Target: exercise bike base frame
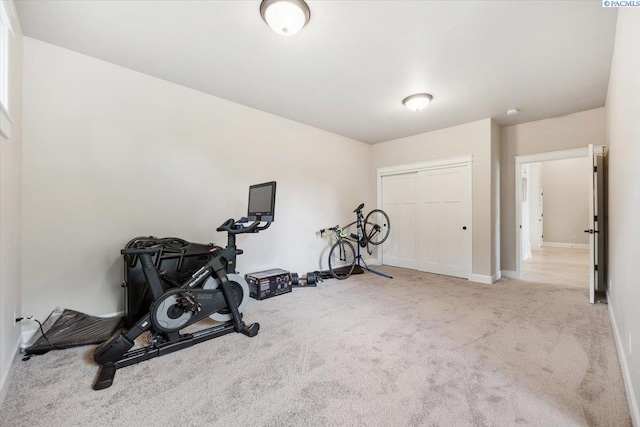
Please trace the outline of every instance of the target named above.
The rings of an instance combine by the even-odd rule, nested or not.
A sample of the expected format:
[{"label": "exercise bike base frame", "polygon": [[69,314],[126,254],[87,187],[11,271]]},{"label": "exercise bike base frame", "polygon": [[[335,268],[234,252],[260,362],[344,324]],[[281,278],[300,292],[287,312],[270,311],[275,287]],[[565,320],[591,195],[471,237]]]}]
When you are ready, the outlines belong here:
[{"label": "exercise bike base frame", "polygon": [[128,351],[118,361],[101,365],[93,386],[93,390],[100,390],[108,388],[112,385],[117,369],[126,367],[193,346],[199,343],[213,339],[230,333],[239,332],[250,337],[256,336],[260,327],[259,323],[254,323],[237,331],[234,323],[231,321],[224,324],[215,326],[191,333],[181,335],[178,339],[148,346]]}]

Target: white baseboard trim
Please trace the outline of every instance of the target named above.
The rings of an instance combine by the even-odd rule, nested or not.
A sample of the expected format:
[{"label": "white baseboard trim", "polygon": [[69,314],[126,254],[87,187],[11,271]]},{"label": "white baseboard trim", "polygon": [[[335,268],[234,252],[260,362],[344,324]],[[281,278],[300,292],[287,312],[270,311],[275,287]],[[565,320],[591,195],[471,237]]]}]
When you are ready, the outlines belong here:
[{"label": "white baseboard trim", "polygon": [[107,313],[109,314],[100,315],[99,317],[105,318],[120,317],[124,317],[125,313],[124,311],[117,311],[119,312]]},{"label": "white baseboard trim", "polygon": [[516,271],[508,270],[501,270],[501,276],[504,278],[515,279],[519,279],[517,274]]},{"label": "white baseboard trim", "polygon": [[496,274],[493,276],[493,280],[494,284],[496,282],[502,278],[502,273],[499,269]]},{"label": "white baseboard trim", "polygon": [[2,373],[2,376],[0,380],[0,408],[2,408],[13,375],[14,369],[14,361],[17,353],[20,346],[20,339],[18,339],[10,353],[10,357],[9,358],[10,362],[8,368],[6,372]]},{"label": "white baseboard trim", "polygon": [[469,279],[469,281],[486,284],[491,284],[495,281],[493,280],[495,276],[484,275],[472,274]]},{"label": "white baseboard trim", "polygon": [[630,410],[631,419],[634,427],[640,426],[640,412],[632,382],[624,348],[623,342],[618,330],[612,304],[607,291],[608,310],[615,340],[623,377],[626,390],[627,398]]},{"label": "white baseboard trim", "polygon": [[37,327],[34,329],[23,329],[21,336],[20,349],[24,354],[24,350],[32,344],[31,341],[39,329]]},{"label": "white baseboard trim", "polygon": [[569,248],[588,249],[590,248],[589,244],[567,243],[552,242],[548,242],[544,241],[542,246],[545,247]]}]

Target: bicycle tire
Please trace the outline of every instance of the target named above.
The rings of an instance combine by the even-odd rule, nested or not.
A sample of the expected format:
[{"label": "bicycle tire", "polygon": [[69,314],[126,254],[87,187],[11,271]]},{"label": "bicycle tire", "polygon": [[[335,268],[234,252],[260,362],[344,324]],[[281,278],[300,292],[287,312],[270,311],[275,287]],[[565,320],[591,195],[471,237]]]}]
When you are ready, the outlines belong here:
[{"label": "bicycle tire", "polygon": [[377,246],[383,243],[388,238],[390,230],[390,222],[387,214],[383,211],[379,209],[372,210],[366,217],[364,224],[364,237],[367,242]]},{"label": "bicycle tire", "polygon": [[336,279],[343,280],[350,276],[354,269],[356,260],[356,252],[352,244],[345,240],[340,240],[333,245],[329,253],[328,264],[329,262],[329,269],[331,273]]}]

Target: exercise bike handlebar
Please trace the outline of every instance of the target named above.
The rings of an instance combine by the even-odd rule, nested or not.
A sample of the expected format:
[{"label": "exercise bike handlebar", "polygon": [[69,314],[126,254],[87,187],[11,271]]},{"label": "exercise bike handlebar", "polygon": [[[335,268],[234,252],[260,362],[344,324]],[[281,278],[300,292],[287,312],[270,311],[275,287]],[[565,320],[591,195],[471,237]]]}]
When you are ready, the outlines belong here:
[{"label": "exercise bike handlebar", "polygon": [[267,222],[264,226],[260,226],[261,221],[257,220],[253,222],[248,226],[241,225],[244,223],[248,222],[245,217],[237,221],[232,218],[230,218],[221,225],[216,229],[219,232],[226,231],[230,234],[256,233],[263,230],[267,229],[271,224],[271,222]]}]

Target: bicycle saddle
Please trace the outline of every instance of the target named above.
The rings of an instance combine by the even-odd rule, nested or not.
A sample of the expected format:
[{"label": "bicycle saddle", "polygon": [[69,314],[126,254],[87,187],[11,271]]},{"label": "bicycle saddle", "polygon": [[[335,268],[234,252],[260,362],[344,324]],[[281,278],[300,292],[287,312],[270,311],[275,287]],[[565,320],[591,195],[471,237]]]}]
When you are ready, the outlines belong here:
[{"label": "bicycle saddle", "polygon": [[356,213],[362,210],[364,206],[364,203],[362,203],[352,212]]}]

